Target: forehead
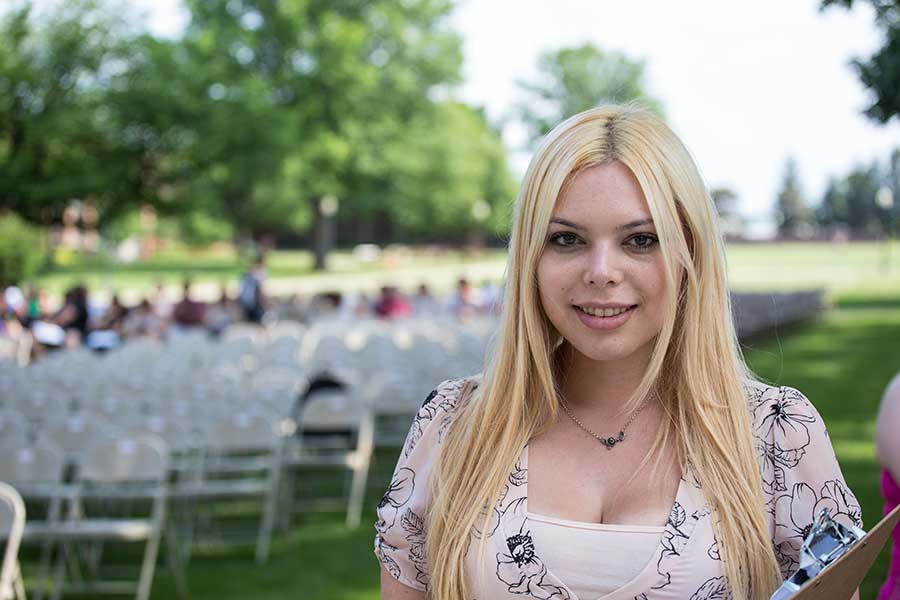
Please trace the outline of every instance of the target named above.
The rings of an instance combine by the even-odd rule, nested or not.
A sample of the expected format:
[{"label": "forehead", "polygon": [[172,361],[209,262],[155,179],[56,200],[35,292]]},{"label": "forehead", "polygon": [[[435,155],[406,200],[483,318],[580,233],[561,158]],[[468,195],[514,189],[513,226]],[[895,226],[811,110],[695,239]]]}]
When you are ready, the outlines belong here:
[{"label": "forehead", "polygon": [[591,166],[577,173],[563,190],[557,200],[553,213],[554,217],[579,216],[583,219],[606,221],[650,217],[650,211],[641,187],[631,171],[622,162],[615,162]]}]

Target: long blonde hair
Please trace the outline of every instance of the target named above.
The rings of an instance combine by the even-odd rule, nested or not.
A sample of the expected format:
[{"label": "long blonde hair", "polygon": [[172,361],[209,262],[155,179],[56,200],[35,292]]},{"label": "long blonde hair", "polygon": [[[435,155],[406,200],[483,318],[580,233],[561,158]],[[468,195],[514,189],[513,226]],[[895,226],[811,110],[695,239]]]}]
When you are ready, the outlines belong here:
[{"label": "long blonde hair", "polygon": [[[561,341],[541,308],[535,275],[556,200],[574,174],[593,165],[619,161],[633,172],[646,198],[658,234],[667,282],[666,314],[645,375],[627,405],[633,408],[654,389],[662,399],[665,417],[651,453],[657,457],[673,442],[684,470],[689,463],[712,509],[717,513],[712,523],[735,600],[767,599],[780,580],[764,510],[762,486],[743,384],[750,375],[741,355],[733,325],[726,279],[724,249],[711,201],[694,161],[676,135],[657,116],[636,106],[605,106],[582,112],[560,124],[546,136],[529,165],[515,206],[500,327],[480,385],[463,407],[443,443],[431,483],[432,503],[427,514],[427,553],[431,576],[431,596],[436,600],[463,600],[469,598],[464,565],[473,526],[486,531],[491,512],[482,509],[494,504],[525,443],[557,416],[559,379],[554,351]],[[478,554],[484,556],[484,536],[479,541]]]}]

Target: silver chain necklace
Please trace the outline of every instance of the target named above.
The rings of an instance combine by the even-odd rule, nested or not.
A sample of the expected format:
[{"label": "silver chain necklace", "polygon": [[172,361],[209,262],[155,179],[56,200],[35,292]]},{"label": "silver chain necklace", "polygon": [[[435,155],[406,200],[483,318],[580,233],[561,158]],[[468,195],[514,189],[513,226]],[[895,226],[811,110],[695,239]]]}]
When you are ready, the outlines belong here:
[{"label": "silver chain necklace", "polygon": [[567,414],[577,426],[597,440],[605,446],[610,451],[616,444],[625,440],[625,431],[643,409],[646,405],[650,397],[648,396],[632,414],[619,432],[617,436],[613,437],[604,437],[599,435],[588,428],[575,416],[565,401],[560,398],[560,402]]}]

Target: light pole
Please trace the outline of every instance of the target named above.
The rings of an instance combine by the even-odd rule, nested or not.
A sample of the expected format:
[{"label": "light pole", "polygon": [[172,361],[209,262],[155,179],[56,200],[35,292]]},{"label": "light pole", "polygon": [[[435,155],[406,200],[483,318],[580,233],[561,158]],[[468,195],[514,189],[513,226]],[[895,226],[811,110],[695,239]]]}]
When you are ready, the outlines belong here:
[{"label": "light pole", "polygon": [[892,210],[894,202],[893,192],[888,186],[881,186],[876,193],[875,200],[876,205],[887,213],[887,223],[885,227],[886,241],[886,249],[882,259],[882,270],[890,271],[892,244],[893,222],[893,217]]}]

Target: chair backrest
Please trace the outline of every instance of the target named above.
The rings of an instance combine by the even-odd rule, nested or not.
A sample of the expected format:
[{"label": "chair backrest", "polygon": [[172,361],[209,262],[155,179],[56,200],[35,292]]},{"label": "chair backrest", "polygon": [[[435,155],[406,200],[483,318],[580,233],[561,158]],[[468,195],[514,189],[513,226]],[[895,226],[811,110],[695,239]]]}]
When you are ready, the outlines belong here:
[{"label": "chair backrest", "polygon": [[59,445],[70,457],[77,456],[87,449],[98,437],[108,435],[109,423],[95,414],[80,412],[66,415],[59,419],[48,423],[43,429],[42,433]]},{"label": "chair backrest", "polygon": [[17,562],[18,551],[24,529],[25,517],[25,508],[21,497],[13,487],[6,483],[0,481],[0,540],[5,540],[6,548],[2,558],[2,566],[0,566],[0,597],[7,598],[12,585],[13,578],[18,574]]},{"label": "chair backrest", "polygon": [[140,436],[147,433],[157,436],[165,442],[170,452],[184,452],[194,449],[199,445],[197,439],[188,423],[179,419],[175,414],[170,417],[157,414],[143,415],[134,421],[128,429],[128,436]]},{"label": "chair backrest", "polygon": [[273,449],[276,445],[278,440],[278,435],[275,424],[265,415],[242,411],[221,416],[208,430],[206,446],[209,451],[215,453],[221,453],[251,451],[264,451]]},{"label": "chair backrest", "polygon": [[27,421],[22,415],[15,411],[11,410],[0,410],[0,441],[14,440],[16,444],[23,444],[28,442],[30,428]]},{"label": "chair backrest", "polygon": [[16,445],[5,440],[0,444],[0,454],[3,458],[0,462],[0,480],[16,485],[26,484],[31,485],[56,485],[61,483],[65,466],[65,456],[62,450],[50,440],[39,438],[30,445]]},{"label": "chair backrest", "polygon": [[348,430],[355,430],[359,428],[364,412],[367,408],[360,403],[356,398],[352,388],[346,387],[326,387],[315,390],[308,395],[300,409],[298,421],[304,433],[323,431]]},{"label": "chair backrest", "polygon": [[101,439],[87,448],[82,457],[79,474],[79,478],[83,481],[103,484],[137,482],[165,482],[168,468],[168,449],[164,441],[150,434],[120,435],[113,439]]}]

